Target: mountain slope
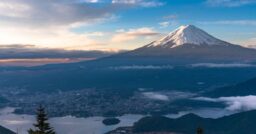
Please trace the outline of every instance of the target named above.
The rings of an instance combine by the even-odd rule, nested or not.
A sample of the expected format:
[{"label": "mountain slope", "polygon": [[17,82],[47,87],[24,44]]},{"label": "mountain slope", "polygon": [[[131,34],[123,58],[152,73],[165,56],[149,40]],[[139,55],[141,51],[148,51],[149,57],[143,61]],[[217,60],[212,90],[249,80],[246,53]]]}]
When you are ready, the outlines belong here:
[{"label": "mountain slope", "polygon": [[256,111],[248,111],[250,112],[245,112],[232,115],[225,117],[214,119],[202,118],[193,114],[189,114],[177,119],[172,119],[164,117],[147,117],[143,118],[136,123],[134,124],[133,128],[135,132],[156,132],[163,131],[176,132],[188,134],[193,134],[196,132],[196,128],[201,127],[203,128],[205,133],[210,134],[254,134],[256,133],[256,129],[254,126],[256,118]]},{"label": "mountain slope", "polygon": [[215,90],[208,92],[205,93],[205,96],[214,97],[221,97],[226,96],[224,97],[233,96],[243,96],[252,95],[256,95],[256,78],[252,78],[254,79],[251,79],[247,81],[236,84],[235,85],[227,86],[215,89]]},{"label": "mountain slope", "polygon": [[218,39],[210,35],[204,31],[194,26],[189,25],[187,26],[182,26],[162,39],[155,41],[147,45],[129,52],[115,56],[113,58],[125,58],[130,59],[128,58],[139,59],[151,59],[153,58],[166,59],[167,63],[191,63],[214,62],[252,62],[256,61],[256,50],[247,48],[237,45],[232,44]]},{"label": "mountain slope", "polygon": [[8,129],[1,126],[0,127],[0,134],[15,134],[15,133]]}]

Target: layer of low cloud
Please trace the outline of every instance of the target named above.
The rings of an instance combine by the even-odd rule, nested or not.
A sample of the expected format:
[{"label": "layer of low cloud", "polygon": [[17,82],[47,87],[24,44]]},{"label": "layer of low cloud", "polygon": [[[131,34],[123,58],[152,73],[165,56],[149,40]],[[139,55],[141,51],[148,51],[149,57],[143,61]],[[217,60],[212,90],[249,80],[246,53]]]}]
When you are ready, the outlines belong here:
[{"label": "layer of low cloud", "polygon": [[248,95],[250,96],[242,96],[228,97],[212,98],[203,97],[193,98],[196,100],[205,101],[214,102],[218,102],[225,103],[227,105],[226,109],[232,111],[245,111],[252,110],[256,109],[256,96],[252,95]]},{"label": "layer of low cloud", "polygon": [[149,99],[155,100],[166,101],[173,101],[181,99],[185,99],[190,98],[196,95],[196,94],[188,92],[172,91],[167,91],[155,92],[151,91],[153,92],[148,91],[150,92],[142,92],[142,95],[145,97]]},{"label": "layer of low cloud", "polygon": [[252,67],[256,67],[256,65],[250,64],[236,63],[224,64],[210,63],[199,63],[197,64],[193,64],[190,66],[195,67],[202,67],[217,68],[241,68]]},{"label": "layer of low cloud", "polygon": [[155,100],[165,101],[169,101],[169,97],[166,95],[160,93],[152,92],[146,92],[142,94],[147,98]]},{"label": "layer of low cloud", "polygon": [[54,58],[98,58],[108,56],[116,53],[118,52],[104,51],[95,51],[97,50],[91,51],[73,50],[55,49],[43,48],[39,48],[34,45],[25,45],[15,44],[13,45],[0,45],[0,59],[26,59],[45,58],[49,59]]},{"label": "layer of low cloud", "polygon": [[173,69],[173,66],[165,65],[167,66],[159,66],[149,65],[145,66],[141,65],[133,65],[131,66],[122,66],[110,67],[110,69],[119,70],[152,70],[167,69]]}]

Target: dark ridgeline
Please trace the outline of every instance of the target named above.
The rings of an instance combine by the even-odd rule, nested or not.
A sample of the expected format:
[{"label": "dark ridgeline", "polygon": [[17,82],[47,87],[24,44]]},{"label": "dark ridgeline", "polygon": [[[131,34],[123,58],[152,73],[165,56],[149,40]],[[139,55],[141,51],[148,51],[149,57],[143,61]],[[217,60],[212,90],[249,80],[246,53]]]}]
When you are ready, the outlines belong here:
[{"label": "dark ridgeline", "polygon": [[38,121],[34,124],[35,130],[31,129],[28,130],[28,134],[57,134],[54,131],[54,130],[50,125],[48,122],[47,112],[46,114],[44,107],[41,105],[40,105],[37,110],[37,111],[36,115],[37,113],[36,121]]},{"label": "dark ridgeline", "polygon": [[252,134],[256,134],[255,119],[256,121],[256,109],[251,111],[234,114],[229,116],[225,116],[220,118],[215,119],[207,118],[203,118],[193,114],[189,114],[176,119],[173,119],[165,117],[159,116],[145,117],[136,122],[132,128],[134,133],[138,133],[163,132],[173,132],[185,134],[196,134],[194,133],[201,134]]},{"label": "dark ridgeline", "polygon": [[242,96],[255,95],[256,87],[256,77],[253,78],[243,82],[237,83],[239,84],[224,86],[226,87],[221,87],[211,91],[207,92],[202,95],[206,96],[216,98],[223,96],[227,97],[234,96]]},{"label": "dark ridgeline", "polygon": [[0,134],[16,134],[16,133],[8,129],[1,126],[0,127]]}]

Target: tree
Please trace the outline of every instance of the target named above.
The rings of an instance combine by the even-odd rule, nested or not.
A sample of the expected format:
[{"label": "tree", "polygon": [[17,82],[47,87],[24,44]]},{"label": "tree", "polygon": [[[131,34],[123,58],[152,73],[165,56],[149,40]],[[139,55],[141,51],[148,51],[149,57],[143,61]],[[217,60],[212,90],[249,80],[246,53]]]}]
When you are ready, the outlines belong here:
[{"label": "tree", "polygon": [[37,123],[33,124],[35,128],[35,130],[31,129],[28,130],[28,133],[31,134],[57,134],[53,131],[55,130],[51,127],[50,128],[50,124],[48,122],[47,113],[45,111],[44,107],[41,105],[40,105],[37,110],[36,114],[37,114],[36,118],[36,122]]},{"label": "tree", "polygon": [[197,130],[197,134],[203,134],[203,129],[200,127],[198,127]]}]

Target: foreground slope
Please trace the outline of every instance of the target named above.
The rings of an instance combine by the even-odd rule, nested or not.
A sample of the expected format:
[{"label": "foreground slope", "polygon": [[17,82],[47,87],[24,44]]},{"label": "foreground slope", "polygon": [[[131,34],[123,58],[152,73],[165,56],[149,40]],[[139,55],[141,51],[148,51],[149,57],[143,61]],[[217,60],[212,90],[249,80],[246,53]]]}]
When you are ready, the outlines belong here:
[{"label": "foreground slope", "polygon": [[0,127],[0,134],[17,134],[8,129],[1,126]]},{"label": "foreground slope", "polygon": [[255,124],[256,116],[256,111],[248,111],[250,112],[245,112],[232,115],[216,119],[214,119],[202,118],[198,116],[193,114],[189,114],[184,116],[177,119],[172,119],[165,117],[147,117],[143,118],[136,123],[133,127],[133,131],[136,132],[175,132],[187,134],[193,134],[196,132],[196,128],[201,127],[203,128],[205,133],[208,134],[255,134],[256,132]]}]

